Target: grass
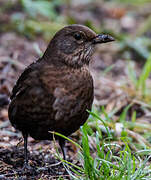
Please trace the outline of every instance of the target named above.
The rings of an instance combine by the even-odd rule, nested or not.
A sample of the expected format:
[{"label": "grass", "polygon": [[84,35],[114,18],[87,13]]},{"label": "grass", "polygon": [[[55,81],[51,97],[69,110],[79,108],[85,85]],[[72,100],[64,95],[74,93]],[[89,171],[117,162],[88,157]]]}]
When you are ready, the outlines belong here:
[{"label": "grass", "polygon": [[[127,107],[123,112],[118,121],[123,124],[123,128],[120,136],[116,136],[117,132],[114,128],[111,134],[111,128],[107,125],[109,121],[114,121],[109,117],[103,120],[99,117],[102,115],[106,115],[104,113],[99,115],[92,112],[90,112],[91,115],[89,121],[85,123],[83,127],[81,127],[82,139],[81,145],[74,142],[78,149],[78,158],[81,164],[78,166],[63,160],[58,153],[59,157],[63,161],[64,165],[72,179],[79,180],[77,179],[84,180],[94,180],[98,179],[103,180],[105,179],[110,180],[132,180],[141,179],[143,180],[151,178],[151,168],[150,161],[151,157],[150,155],[151,151],[145,143],[142,147],[137,147],[137,144],[133,144],[134,140],[132,137],[130,137],[127,131],[129,129],[124,126],[128,126],[126,121],[124,120],[126,116],[126,111],[128,111]],[[106,130],[106,134],[102,134],[100,130],[100,125],[104,126]],[[92,121],[95,125],[95,132],[91,125]],[[69,138],[68,140],[73,143]],[[135,146],[135,151],[133,150]],[[93,141],[93,145],[91,144]],[[132,145],[134,146],[132,149]]]},{"label": "grass", "polygon": [[151,103],[151,97],[150,95],[151,87],[148,83],[148,81],[147,81],[151,73],[151,54],[150,54],[142,70],[141,74],[137,79],[136,74],[136,73],[133,68],[129,65],[128,67],[129,73],[128,72],[129,77],[134,85],[134,89],[136,90],[136,94],[137,96],[141,96],[143,100],[143,101],[147,101],[148,105],[149,104]]}]

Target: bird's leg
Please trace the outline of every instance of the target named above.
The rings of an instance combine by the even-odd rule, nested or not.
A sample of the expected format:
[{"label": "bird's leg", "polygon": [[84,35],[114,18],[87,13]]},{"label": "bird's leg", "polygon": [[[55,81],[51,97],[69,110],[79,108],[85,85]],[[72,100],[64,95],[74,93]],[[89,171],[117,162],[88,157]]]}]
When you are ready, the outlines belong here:
[{"label": "bird's leg", "polygon": [[28,164],[28,159],[27,152],[27,148],[28,134],[27,133],[23,133],[24,143],[24,163],[23,170],[26,169],[31,169],[31,168]]},{"label": "bird's leg", "polygon": [[24,143],[24,156],[25,160],[24,158],[24,164],[25,166],[28,165],[28,161],[27,152],[27,148],[28,134],[27,133],[23,133]]},{"label": "bird's leg", "polygon": [[63,159],[66,160],[66,154],[65,143],[65,139],[61,138],[59,138],[59,144],[61,148],[63,155]]}]

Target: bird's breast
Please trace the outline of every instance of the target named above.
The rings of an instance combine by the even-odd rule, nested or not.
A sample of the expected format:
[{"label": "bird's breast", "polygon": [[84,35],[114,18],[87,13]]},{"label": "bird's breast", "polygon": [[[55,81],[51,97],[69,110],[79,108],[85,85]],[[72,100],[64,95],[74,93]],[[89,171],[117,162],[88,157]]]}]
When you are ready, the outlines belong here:
[{"label": "bird's breast", "polygon": [[53,69],[51,66],[49,70],[47,66],[47,68],[44,72],[41,78],[48,92],[55,94],[58,91],[55,89],[61,89],[63,90],[59,93],[63,96],[64,94],[68,95],[72,95],[75,97],[79,97],[84,98],[86,96],[88,97],[93,95],[93,80],[91,75],[87,67],[77,68],[79,69],[66,68],[62,68],[54,71],[54,67]]}]

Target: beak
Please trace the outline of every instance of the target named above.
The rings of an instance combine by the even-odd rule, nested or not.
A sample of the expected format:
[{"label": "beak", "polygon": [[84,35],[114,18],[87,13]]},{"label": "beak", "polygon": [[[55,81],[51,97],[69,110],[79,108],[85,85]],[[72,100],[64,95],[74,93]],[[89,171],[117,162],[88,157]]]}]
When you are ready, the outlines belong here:
[{"label": "beak", "polygon": [[100,34],[96,36],[93,40],[93,44],[103,43],[112,42],[110,41],[115,41],[115,40],[112,36],[103,34]]}]

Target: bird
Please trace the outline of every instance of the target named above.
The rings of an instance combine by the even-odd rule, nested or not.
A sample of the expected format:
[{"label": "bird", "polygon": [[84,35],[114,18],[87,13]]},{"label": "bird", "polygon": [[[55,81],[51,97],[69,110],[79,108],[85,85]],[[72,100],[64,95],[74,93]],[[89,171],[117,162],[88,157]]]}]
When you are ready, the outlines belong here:
[{"label": "bird", "polygon": [[[91,110],[94,94],[93,79],[89,70],[89,63],[96,44],[100,44],[114,41],[114,39],[111,35],[105,34],[97,34],[88,27],[78,24],[72,24],[64,27],[56,33],[49,43],[42,57],[32,63],[27,67],[25,69],[18,79],[14,86],[10,97],[11,101],[9,105],[8,112],[9,119],[13,127],[21,131],[24,139],[24,167],[28,168],[27,145],[29,135],[36,140],[54,140],[51,131],[60,133],[67,137],[80,128],[85,123],[88,118],[89,114],[87,110]],[[65,147],[65,139],[59,136],[56,136],[62,151],[63,157],[66,160]]]}]

